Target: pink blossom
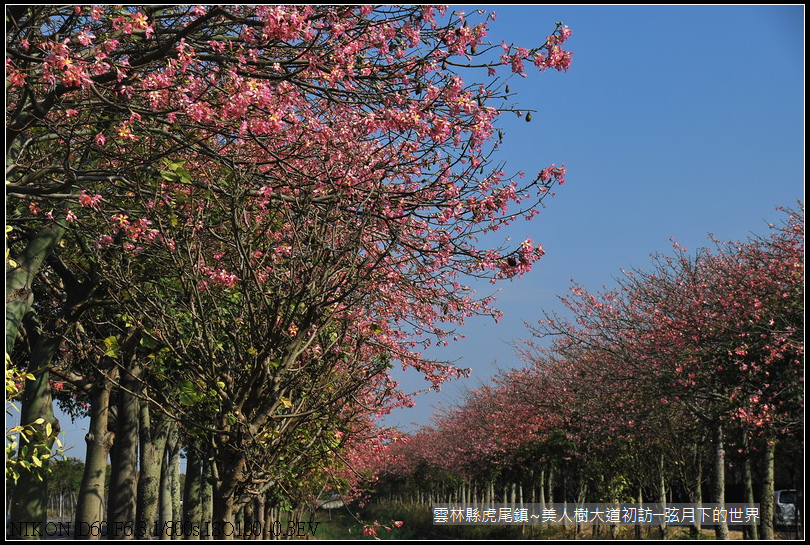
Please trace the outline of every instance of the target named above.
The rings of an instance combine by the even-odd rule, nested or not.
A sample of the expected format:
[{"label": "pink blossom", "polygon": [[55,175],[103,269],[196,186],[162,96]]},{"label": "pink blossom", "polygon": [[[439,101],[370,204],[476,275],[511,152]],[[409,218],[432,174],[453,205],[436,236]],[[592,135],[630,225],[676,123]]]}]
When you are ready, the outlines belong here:
[{"label": "pink blossom", "polygon": [[101,195],[90,196],[83,190],[80,195],[78,199],[81,206],[91,208],[97,206],[100,201],[101,201],[102,197]]},{"label": "pink blossom", "polygon": [[112,236],[108,235],[101,235],[95,244],[96,248],[101,249],[105,248],[112,244],[113,240]]},{"label": "pink blossom", "polygon": [[10,59],[7,59],[7,73],[10,83],[14,86],[20,87],[24,85],[27,75],[14,68],[11,64]]},{"label": "pink blossom", "polygon": [[89,46],[93,43],[92,41],[96,36],[88,29],[79,32],[77,39],[79,43],[85,46]]}]

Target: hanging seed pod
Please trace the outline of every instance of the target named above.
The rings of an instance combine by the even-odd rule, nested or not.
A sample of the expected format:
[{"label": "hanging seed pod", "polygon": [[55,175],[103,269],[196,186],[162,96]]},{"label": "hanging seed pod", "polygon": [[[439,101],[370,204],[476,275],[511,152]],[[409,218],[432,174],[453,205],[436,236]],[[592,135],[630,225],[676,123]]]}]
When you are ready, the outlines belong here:
[{"label": "hanging seed pod", "polygon": [[506,85],[505,89],[505,93],[508,94],[509,94],[510,90],[509,85]]},{"label": "hanging seed pod", "polygon": [[530,122],[532,118],[532,116],[531,112],[528,112],[526,115],[526,122]]}]

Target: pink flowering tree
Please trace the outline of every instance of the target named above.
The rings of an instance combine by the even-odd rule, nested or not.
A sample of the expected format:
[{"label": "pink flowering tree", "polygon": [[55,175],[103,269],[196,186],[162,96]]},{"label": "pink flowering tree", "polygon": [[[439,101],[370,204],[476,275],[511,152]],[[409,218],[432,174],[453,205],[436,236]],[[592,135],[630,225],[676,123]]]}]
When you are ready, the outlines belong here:
[{"label": "pink flowering tree", "polygon": [[[539,337],[553,341],[546,346],[535,340],[522,344],[520,352],[528,367],[497,376],[493,384],[470,393],[461,405],[436,417],[431,427],[422,430],[397,447],[388,480],[398,488],[439,495],[439,501],[462,497],[463,484],[482,478],[507,484],[513,466],[535,476],[528,484],[539,487],[540,498],[549,497],[562,485],[564,497],[554,496],[554,500],[667,502],[673,495],[699,504],[705,482],[712,482],[712,502],[725,502],[726,468],[732,463],[739,466],[747,500],[753,503],[757,460],[763,518],[761,537],[772,536],[772,503],[776,453],[782,452],[779,466],[794,471],[803,428],[803,345],[804,211],[784,210],[786,219],[766,236],[730,243],[715,241],[715,246],[691,253],[676,244],[672,254],[654,256],[652,269],[628,271],[615,289],[592,293],[577,285],[564,300],[571,318],[548,314],[531,330]],[[719,525],[717,534],[724,537],[728,529]]]},{"label": "pink flowering tree", "polygon": [[[444,340],[450,327],[475,314],[495,314],[491,299],[476,299],[463,284],[465,274],[503,279],[524,274],[543,253],[530,239],[515,247],[479,248],[476,237],[532,215],[553,186],[564,181],[564,169],[551,165],[530,176],[507,174],[493,159],[498,116],[508,108],[497,78],[499,69],[521,74],[530,62],[537,69],[567,70],[572,56],[562,48],[571,31],[560,24],[546,40],[531,48],[486,42],[487,16],[451,14],[440,8],[384,6],[78,7],[33,6],[8,8],[7,218],[17,231],[15,267],[7,278],[7,352],[31,304],[31,284],[67,232],[75,233],[85,262],[93,263],[110,299],[126,314],[128,326],[157,350],[168,349],[174,368],[160,375],[186,394],[161,406],[206,431],[205,445],[215,462],[217,520],[230,521],[236,508],[274,482],[273,469],[294,447],[319,438],[313,426],[341,404],[357,403],[374,413],[389,402],[405,402],[386,375],[393,362],[421,370],[433,386],[464,371],[423,358],[420,347]],[[474,67],[487,67],[491,80],[472,83],[461,76]]]},{"label": "pink flowering tree", "polygon": [[[667,456],[691,450],[699,463],[705,450],[712,450],[713,501],[724,502],[726,455],[735,446],[747,458],[749,446],[758,444],[763,451],[763,521],[770,521],[767,499],[772,497],[773,448],[778,438],[790,439],[799,430],[803,405],[801,369],[803,352],[801,307],[803,294],[803,211],[790,211],[783,227],[773,229],[770,236],[733,243],[716,243],[716,250],[703,249],[692,255],[676,244],[673,256],[655,256],[653,270],[628,272],[617,290],[594,295],[577,286],[566,302],[574,317],[574,322],[548,315],[534,331],[542,336],[557,335],[555,350],[565,356],[569,364],[562,374],[569,377],[571,392],[583,392],[582,402],[575,407],[594,405],[585,420],[599,432],[596,437],[619,433],[668,450]],[[680,446],[655,431],[656,427],[682,430],[676,435],[693,439],[695,445]],[[699,493],[702,474],[686,488]],[[773,531],[764,523],[763,536]],[[720,527],[718,531],[721,536],[728,530]]]}]

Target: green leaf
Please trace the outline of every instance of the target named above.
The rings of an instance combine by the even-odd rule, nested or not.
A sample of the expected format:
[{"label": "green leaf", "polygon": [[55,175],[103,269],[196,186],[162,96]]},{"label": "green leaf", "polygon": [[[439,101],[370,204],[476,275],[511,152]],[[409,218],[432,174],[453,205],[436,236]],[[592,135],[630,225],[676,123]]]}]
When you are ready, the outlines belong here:
[{"label": "green leaf", "polygon": [[198,389],[190,380],[184,380],[180,387],[180,404],[188,406],[195,405],[205,398],[205,394]]},{"label": "green leaf", "polygon": [[120,352],[120,347],[117,340],[116,336],[111,336],[104,339],[105,352],[104,350],[105,356],[115,358],[119,356]]},{"label": "green leaf", "polygon": [[372,323],[369,327],[370,331],[375,334],[378,334],[384,332],[383,328],[379,325],[375,323]]},{"label": "green leaf", "polygon": [[183,168],[177,168],[176,173],[179,177],[179,181],[184,184],[191,184],[191,173]]},{"label": "green leaf", "polygon": [[172,161],[167,164],[167,168],[172,171],[175,171],[181,168],[186,164],[186,160],[179,159],[181,160],[176,160]]}]

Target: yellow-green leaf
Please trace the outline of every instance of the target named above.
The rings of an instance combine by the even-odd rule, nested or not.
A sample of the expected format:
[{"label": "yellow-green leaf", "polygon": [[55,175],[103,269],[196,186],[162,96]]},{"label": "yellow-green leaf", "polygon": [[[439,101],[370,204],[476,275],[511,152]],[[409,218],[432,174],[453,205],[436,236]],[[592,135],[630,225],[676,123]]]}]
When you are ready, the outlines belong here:
[{"label": "yellow-green leaf", "polygon": [[120,347],[117,340],[116,336],[111,336],[104,339],[105,353],[104,351],[105,356],[116,358],[120,352]]},{"label": "yellow-green leaf", "polygon": [[368,327],[372,333],[377,334],[381,333],[384,331],[382,327],[377,324],[372,324]]}]

